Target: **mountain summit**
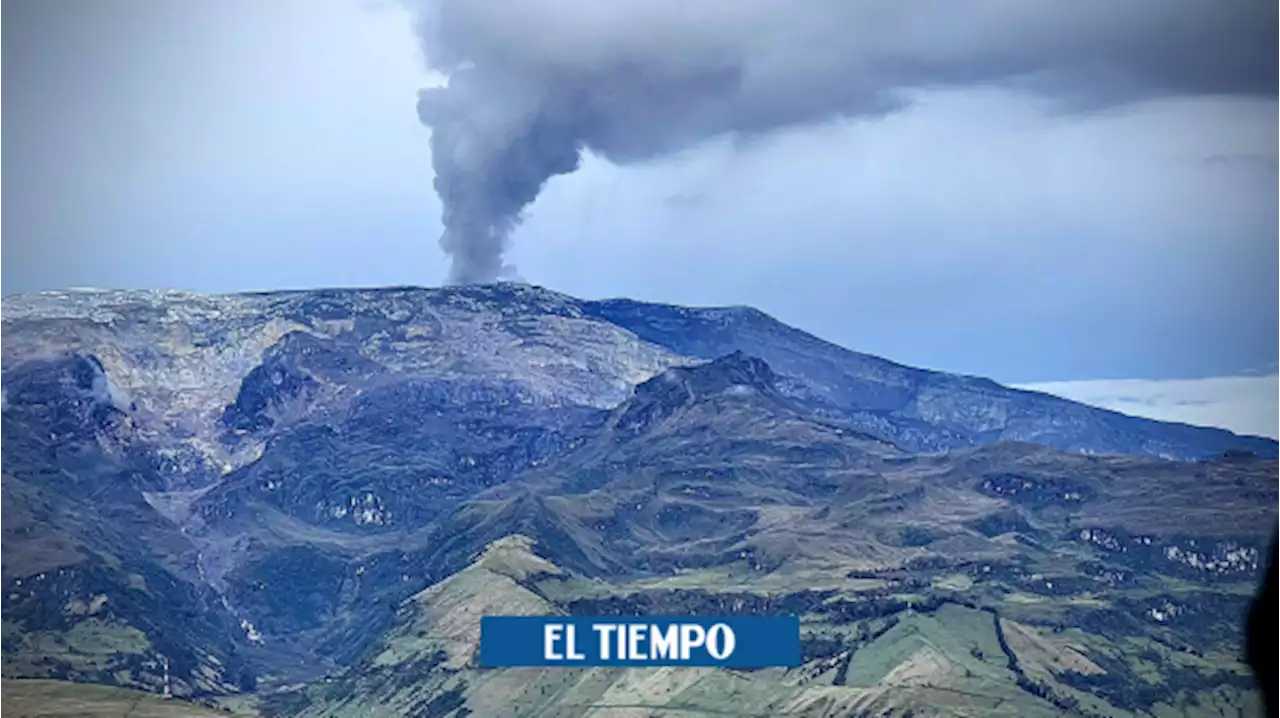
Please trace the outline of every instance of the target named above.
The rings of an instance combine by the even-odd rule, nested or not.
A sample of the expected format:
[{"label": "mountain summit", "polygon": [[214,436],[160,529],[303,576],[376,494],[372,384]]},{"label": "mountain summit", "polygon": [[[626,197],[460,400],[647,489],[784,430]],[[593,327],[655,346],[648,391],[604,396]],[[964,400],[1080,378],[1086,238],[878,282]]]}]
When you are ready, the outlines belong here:
[{"label": "mountain summit", "polygon": [[638,385],[669,368],[725,358],[738,353],[764,361],[776,375],[770,381],[786,397],[913,451],[943,451],[1009,441],[1027,441],[1070,452],[1141,455],[1178,459],[1210,458],[1234,449],[1274,458],[1278,446],[1273,440],[1131,417],[1040,393],[1011,389],[987,380],[908,367],[831,344],[749,308],[690,308],[622,300],[586,301],[528,285],[498,284],[434,289],[402,287],[220,295],[133,291],[49,292],[8,296],[3,302],[5,372],[29,361],[74,352],[99,361],[114,384],[138,401],[138,419],[163,440],[183,444],[183,458],[213,468],[245,461],[217,436],[229,428],[247,430],[277,421],[284,404],[322,410],[326,401],[310,401],[317,391],[356,392],[392,377],[485,377],[518,386],[532,404],[553,403],[612,408]]}]

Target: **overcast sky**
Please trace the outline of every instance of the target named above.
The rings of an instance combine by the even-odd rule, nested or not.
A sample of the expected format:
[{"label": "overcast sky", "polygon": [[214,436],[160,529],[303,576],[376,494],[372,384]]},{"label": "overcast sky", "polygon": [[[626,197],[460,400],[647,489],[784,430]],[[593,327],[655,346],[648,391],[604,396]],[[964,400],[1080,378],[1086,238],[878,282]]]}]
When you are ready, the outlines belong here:
[{"label": "overcast sky", "polygon": [[[1145,55],[1127,58],[1125,37],[1105,52],[1145,66],[1159,92],[1129,92],[1121,103],[1076,87],[1066,98],[1021,92],[1006,84],[960,82],[931,28],[927,63],[894,46],[876,59],[914,74],[882,113],[845,104],[801,123],[773,110],[773,94],[754,97],[746,133],[708,104],[696,133],[639,135],[617,121],[583,141],[624,164],[588,152],[577,172],[553,175],[514,231],[506,258],[523,280],[584,297],[622,296],[684,304],[749,304],[841,344],[914,365],[989,376],[1009,383],[1127,379],[1166,380],[1274,373],[1277,357],[1277,113],[1274,46],[1262,71],[1237,63],[1245,81],[1192,68],[1186,84]],[[3,4],[4,293],[71,286],[170,287],[214,292],[271,288],[442,283],[451,267],[440,247],[442,205],[433,188],[432,131],[419,121],[418,89],[446,81],[427,69],[431,38],[400,3],[346,0],[27,0]],[[572,30],[588,35],[604,25],[591,18]],[[525,34],[554,38],[554,28],[524,27]],[[958,56],[967,49],[959,40],[941,45]],[[554,8],[574,6],[567,0],[538,0]],[[498,28],[519,35],[520,20]],[[455,54],[478,47],[458,41]]]}]

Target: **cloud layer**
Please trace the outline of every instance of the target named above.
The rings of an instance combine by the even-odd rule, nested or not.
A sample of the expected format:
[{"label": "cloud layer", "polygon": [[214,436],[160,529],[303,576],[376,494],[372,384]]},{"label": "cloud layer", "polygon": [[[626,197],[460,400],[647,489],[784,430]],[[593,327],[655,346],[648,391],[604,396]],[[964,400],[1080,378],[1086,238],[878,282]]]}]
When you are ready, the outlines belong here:
[{"label": "cloud layer", "polygon": [[491,281],[501,274],[508,235],[550,177],[575,171],[586,149],[622,164],[671,153],[719,136],[752,137],[782,128],[839,118],[884,116],[908,106],[911,90],[996,84],[1044,97],[1061,111],[1086,111],[1167,95],[1276,95],[1276,5],[1248,0],[1132,0],[1119,4],[1097,0],[1063,3],[984,0],[974,3],[822,0],[796,4],[788,0],[434,0],[417,5],[422,52],[430,66],[449,77],[447,85],[422,91],[418,107],[420,120],[431,127],[435,185],[444,206],[443,248],[453,257],[453,282]]},{"label": "cloud layer", "polygon": [[[1069,113],[1010,79],[987,88],[936,86],[900,92],[905,108],[882,117],[821,120],[758,134],[729,133],[657,160],[621,166],[585,151],[580,170],[547,183],[505,257],[530,281],[584,297],[625,296],[678,304],[748,304],[839,344],[914,365],[1023,382],[1078,378],[1223,376],[1277,359],[1277,104],[1274,96],[1158,97],[1100,111]],[[180,10],[164,0],[19,0],[5,3],[6,197],[4,289],[9,292],[70,286],[177,287],[204,291],[439,283],[449,268],[433,239],[442,235],[440,202],[431,185],[432,135],[414,113],[415,89],[445,80],[426,71],[410,9],[393,0],[372,11],[367,0],[197,0]],[[1249,43],[1213,47],[1231,57]],[[530,33],[544,33],[536,17],[523,21]]]},{"label": "cloud layer", "polygon": [[1280,438],[1280,377],[1274,374],[1267,376],[1243,376],[1180,380],[1096,380],[1052,382],[1025,385],[1021,387],[1055,395],[1132,415],[1196,425],[1226,428],[1237,433]]}]

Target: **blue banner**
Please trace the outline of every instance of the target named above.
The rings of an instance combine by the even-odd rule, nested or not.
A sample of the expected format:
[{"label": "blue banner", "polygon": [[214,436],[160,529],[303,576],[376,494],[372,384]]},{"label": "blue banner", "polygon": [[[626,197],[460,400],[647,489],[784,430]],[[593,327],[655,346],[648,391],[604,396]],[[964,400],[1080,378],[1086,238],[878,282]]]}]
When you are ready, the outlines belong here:
[{"label": "blue banner", "polygon": [[480,665],[484,667],[579,666],[710,666],[732,668],[755,668],[799,665],[801,657],[799,619],[795,616],[648,617],[486,616],[481,620]]}]

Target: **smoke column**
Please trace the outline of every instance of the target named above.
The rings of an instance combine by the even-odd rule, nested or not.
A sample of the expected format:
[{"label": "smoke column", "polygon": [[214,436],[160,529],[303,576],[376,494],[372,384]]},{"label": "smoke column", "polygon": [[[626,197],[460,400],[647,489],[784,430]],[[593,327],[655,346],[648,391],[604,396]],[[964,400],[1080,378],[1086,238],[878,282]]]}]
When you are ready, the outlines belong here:
[{"label": "smoke column", "polygon": [[620,164],[655,157],[722,135],[755,135],[790,126],[888,114],[908,106],[915,91],[950,87],[991,86],[1040,96],[1059,112],[1089,111],[1162,96],[1221,94],[1275,97],[1277,85],[1277,3],[1258,0],[1079,0],[1073,2],[917,0],[427,0],[415,6],[418,38],[428,66],[448,76],[447,85],[419,92],[419,119],[431,128],[435,187],[444,205],[442,248],[451,257],[450,283],[492,282],[508,270],[502,257],[524,211],[551,177],[575,171],[585,150]]}]

